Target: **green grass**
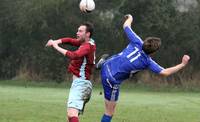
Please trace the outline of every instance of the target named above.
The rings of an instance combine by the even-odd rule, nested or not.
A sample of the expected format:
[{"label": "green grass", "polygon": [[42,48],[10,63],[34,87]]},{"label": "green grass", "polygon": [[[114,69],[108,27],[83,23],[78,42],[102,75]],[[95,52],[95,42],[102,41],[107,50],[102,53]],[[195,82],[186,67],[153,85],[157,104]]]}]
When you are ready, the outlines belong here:
[{"label": "green grass", "polygon": [[[198,92],[156,92],[152,90],[142,88],[142,90],[138,89],[140,88],[134,89],[128,88],[128,91],[126,85],[121,88],[120,98],[119,102],[117,106],[116,112],[113,118],[113,122],[200,122],[200,93]],[[2,82],[1,80],[0,85],[0,122],[66,122],[66,100],[69,91],[68,87],[64,88],[63,84],[59,85],[49,85],[47,82],[47,86],[43,83],[39,85],[34,85],[35,83],[31,84],[31,83],[24,85],[21,82],[21,85],[17,85],[12,83],[8,83],[9,81]],[[92,97],[91,101],[87,104],[84,115],[80,117],[80,122],[100,122],[101,117],[103,113],[104,109],[103,95],[99,95],[100,90],[101,92],[101,87],[98,86],[94,88]]]}]

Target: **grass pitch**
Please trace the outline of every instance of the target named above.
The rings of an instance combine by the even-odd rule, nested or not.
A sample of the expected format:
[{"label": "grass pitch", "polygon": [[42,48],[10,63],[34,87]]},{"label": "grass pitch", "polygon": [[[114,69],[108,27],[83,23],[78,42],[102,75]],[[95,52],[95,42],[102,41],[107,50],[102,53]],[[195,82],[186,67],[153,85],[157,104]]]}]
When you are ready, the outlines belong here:
[{"label": "grass pitch", "polygon": [[[122,87],[119,100],[114,117],[112,122],[200,122],[200,93],[196,92],[157,92],[141,89],[143,90],[126,89],[126,87]],[[11,85],[0,84],[0,122],[66,122],[66,99],[68,95],[69,90],[68,88],[54,87],[48,87],[48,85],[44,87],[39,86],[35,86]],[[80,122],[100,122],[104,109],[103,95],[100,95],[101,87],[94,87],[92,98],[90,102],[86,105],[85,114],[80,116]]]}]

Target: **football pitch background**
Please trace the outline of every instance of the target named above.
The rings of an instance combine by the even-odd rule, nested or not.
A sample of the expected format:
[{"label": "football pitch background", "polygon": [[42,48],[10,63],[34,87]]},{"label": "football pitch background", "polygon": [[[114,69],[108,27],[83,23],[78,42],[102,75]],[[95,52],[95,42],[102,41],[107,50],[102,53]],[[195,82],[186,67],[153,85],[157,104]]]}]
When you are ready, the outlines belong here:
[{"label": "football pitch background", "polygon": [[[126,86],[122,86],[121,92],[115,115],[112,122],[200,122],[200,92],[157,92],[149,90],[140,89],[140,90],[132,88],[127,89]],[[0,84],[0,122],[66,122],[66,99],[68,95],[69,88],[60,87],[38,86],[30,86],[4,84]],[[86,107],[84,114],[80,116],[80,122],[100,122],[100,120],[104,110],[104,106],[103,95],[100,95],[101,87],[96,85],[93,90],[92,98]]]}]

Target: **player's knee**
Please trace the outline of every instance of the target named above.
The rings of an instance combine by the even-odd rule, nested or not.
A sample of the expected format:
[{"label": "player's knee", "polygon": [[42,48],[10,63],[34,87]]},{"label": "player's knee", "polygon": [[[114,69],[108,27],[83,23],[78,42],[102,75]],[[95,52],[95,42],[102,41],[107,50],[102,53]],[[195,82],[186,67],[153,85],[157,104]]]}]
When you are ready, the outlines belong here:
[{"label": "player's knee", "polygon": [[78,110],[73,108],[69,108],[67,111],[67,117],[69,118],[74,117],[78,117],[78,113],[79,111]]}]

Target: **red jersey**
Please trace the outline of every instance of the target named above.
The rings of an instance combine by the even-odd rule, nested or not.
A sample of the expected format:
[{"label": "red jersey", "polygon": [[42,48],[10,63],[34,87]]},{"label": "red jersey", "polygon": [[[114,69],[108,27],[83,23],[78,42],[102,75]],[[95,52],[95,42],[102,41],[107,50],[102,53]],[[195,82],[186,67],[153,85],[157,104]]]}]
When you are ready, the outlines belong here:
[{"label": "red jersey", "polygon": [[68,71],[72,73],[74,75],[80,78],[88,80],[90,79],[90,76],[92,72],[92,69],[95,63],[95,56],[96,46],[94,40],[92,39],[91,38],[89,42],[86,42],[82,43],[78,40],[73,38],[63,38],[61,39],[62,43],[67,43],[71,45],[79,47],[78,50],[74,51],[70,51],[68,50],[65,55],[71,59],[70,63],[68,67]]}]

